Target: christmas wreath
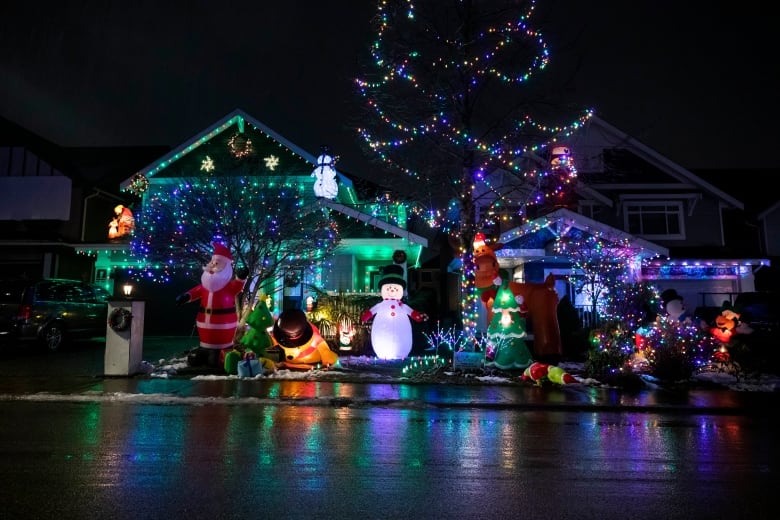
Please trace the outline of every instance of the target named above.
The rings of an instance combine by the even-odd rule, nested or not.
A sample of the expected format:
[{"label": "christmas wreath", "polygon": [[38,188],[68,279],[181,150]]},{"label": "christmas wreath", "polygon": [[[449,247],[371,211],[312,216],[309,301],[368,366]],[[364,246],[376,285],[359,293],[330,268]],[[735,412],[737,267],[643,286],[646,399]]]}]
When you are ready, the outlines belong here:
[{"label": "christmas wreath", "polygon": [[149,187],[149,180],[144,174],[140,173],[136,173],[131,179],[131,181],[127,189],[135,195],[140,197]]},{"label": "christmas wreath", "polygon": [[126,331],[130,326],[132,318],[132,313],[128,310],[124,308],[115,308],[110,314],[108,318],[108,324],[111,329],[117,332]]},{"label": "christmas wreath", "polygon": [[253,150],[252,141],[248,138],[240,134],[234,134],[228,141],[228,147],[232,155],[237,158],[241,158],[246,157],[251,154]]}]

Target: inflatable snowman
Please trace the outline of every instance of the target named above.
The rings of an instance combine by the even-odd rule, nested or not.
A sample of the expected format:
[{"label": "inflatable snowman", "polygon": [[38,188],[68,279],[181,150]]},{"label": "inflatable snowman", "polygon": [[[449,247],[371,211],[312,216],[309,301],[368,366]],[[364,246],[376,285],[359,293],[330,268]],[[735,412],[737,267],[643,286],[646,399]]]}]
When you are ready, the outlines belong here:
[{"label": "inflatable snowman", "polygon": [[371,332],[371,342],[375,355],[381,359],[402,359],[408,356],[412,349],[413,344],[412,329],[409,318],[419,322],[429,319],[427,315],[413,309],[402,301],[406,284],[403,276],[404,270],[399,264],[387,265],[383,270],[383,277],[379,282],[381,296],[383,300],[364,312],[361,317],[364,323],[374,317]]}]

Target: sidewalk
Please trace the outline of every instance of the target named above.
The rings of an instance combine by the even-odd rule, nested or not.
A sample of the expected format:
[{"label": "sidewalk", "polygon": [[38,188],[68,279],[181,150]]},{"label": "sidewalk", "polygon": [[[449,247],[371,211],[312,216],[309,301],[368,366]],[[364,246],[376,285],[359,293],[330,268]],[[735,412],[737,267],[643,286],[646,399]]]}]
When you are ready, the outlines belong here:
[{"label": "sidewalk", "polygon": [[331,370],[304,372],[282,370],[270,375],[248,378],[188,369],[184,363],[181,372],[160,371],[169,360],[183,361],[187,351],[197,345],[197,337],[144,337],[144,363],[155,367],[150,373],[122,376],[106,376],[99,373],[85,374],[64,374],[59,377],[31,377],[0,381],[0,400],[55,401],[119,401],[162,404],[293,405],[341,407],[456,408],[577,411],[590,410],[621,412],[762,415],[773,414],[780,403],[780,391],[752,392],[736,391],[709,385],[697,385],[667,388],[650,384],[637,392],[608,388],[588,380],[564,386],[552,385],[541,387],[520,381],[519,377],[509,379],[475,378],[467,384],[449,384],[445,382],[419,383],[403,378],[398,369],[352,364],[345,358],[344,367]]}]

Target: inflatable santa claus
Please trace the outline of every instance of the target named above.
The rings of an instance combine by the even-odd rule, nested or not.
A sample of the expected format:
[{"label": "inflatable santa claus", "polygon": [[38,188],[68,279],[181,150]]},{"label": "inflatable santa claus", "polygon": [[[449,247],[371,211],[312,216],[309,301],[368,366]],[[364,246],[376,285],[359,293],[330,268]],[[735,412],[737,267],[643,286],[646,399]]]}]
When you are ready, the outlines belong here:
[{"label": "inflatable santa claus", "polygon": [[236,305],[236,296],[244,289],[246,272],[237,273],[237,278],[233,278],[232,256],[227,247],[218,243],[213,243],[214,251],[210,262],[204,266],[200,284],[175,298],[178,305],[200,300],[200,306],[196,319],[196,324],[200,341],[200,348],[217,354],[208,356],[208,363],[217,362],[219,351],[233,346],[238,320]]}]

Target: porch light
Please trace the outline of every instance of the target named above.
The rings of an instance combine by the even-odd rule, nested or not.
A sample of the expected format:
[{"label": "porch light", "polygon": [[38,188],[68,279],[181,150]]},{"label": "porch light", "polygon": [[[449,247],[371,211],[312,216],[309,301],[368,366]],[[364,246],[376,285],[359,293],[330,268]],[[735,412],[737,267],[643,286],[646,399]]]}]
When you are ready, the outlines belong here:
[{"label": "porch light", "polygon": [[123,285],[123,293],[126,298],[130,298],[132,295],[134,288],[133,284],[127,283]]}]

